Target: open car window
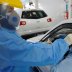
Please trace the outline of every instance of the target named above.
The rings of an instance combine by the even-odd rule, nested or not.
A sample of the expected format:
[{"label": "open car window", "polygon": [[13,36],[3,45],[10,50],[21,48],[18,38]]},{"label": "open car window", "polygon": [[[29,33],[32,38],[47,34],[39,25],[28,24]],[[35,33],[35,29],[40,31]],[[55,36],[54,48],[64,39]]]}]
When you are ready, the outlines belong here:
[{"label": "open car window", "polygon": [[58,26],[46,34],[40,41],[44,42],[45,41],[49,39],[47,38],[52,38],[52,40],[60,35],[69,35],[67,34],[72,33],[72,23],[66,23],[62,24]]}]

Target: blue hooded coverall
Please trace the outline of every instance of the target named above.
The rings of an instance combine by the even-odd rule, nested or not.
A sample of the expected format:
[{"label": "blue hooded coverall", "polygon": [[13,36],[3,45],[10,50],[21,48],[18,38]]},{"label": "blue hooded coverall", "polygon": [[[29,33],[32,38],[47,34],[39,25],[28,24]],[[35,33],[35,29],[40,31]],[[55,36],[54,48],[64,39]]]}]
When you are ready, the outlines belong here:
[{"label": "blue hooded coverall", "polygon": [[21,38],[16,32],[17,31],[11,28],[10,29],[8,25],[5,29],[5,27],[0,27],[0,72],[32,72],[31,66],[39,66],[50,65],[54,65],[58,63],[63,57],[66,52],[68,51],[69,47],[69,46],[63,39],[59,39],[55,41],[51,44],[39,42],[35,43],[28,42]]}]

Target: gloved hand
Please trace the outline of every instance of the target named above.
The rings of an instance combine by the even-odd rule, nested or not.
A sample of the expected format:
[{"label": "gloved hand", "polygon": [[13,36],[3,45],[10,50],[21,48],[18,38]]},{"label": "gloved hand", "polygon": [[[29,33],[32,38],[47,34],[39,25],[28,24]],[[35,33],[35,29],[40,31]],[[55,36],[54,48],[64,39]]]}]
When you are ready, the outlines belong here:
[{"label": "gloved hand", "polygon": [[72,34],[68,34],[70,35],[67,35],[64,39],[70,46],[72,43]]}]

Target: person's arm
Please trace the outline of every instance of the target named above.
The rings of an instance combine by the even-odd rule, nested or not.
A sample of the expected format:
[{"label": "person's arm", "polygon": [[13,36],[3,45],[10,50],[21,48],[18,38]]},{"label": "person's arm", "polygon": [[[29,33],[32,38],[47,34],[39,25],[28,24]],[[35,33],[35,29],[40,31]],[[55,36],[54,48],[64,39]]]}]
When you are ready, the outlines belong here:
[{"label": "person's arm", "polygon": [[[62,60],[59,64],[51,68],[51,70],[50,70],[51,72],[72,72],[72,53],[70,53],[70,51],[72,52],[71,50],[72,50],[71,48],[67,56],[65,57],[65,59]],[[72,44],[72,34],[67,35],[64,40],[70,45]],[[72,47],[69,47],[72,48]]]},{"label": "person's arm", "polygon": [[15,65],[18,66],[18,65],[21,66],[25,65],[23,66],[27,65],[30,66],[28,65],[32,66],[36,66],[51,65],[49,64],[53,65],[57,64],[63,57],[66,52],[67,52],[69,48],[67,43],[62,39],[59,39],[54,42],[51,44],[44,43],[40,42],[36,43],[31,43],[24,40],[23,39],[16,36],[11,37],[9,38],[8,36],[8,40],[6,40],[2,42],[0,42],[0,48],[1,46],[0,51],[0,55],[2,56],[0,56],[2,59],[3,60],[15,66]]}]

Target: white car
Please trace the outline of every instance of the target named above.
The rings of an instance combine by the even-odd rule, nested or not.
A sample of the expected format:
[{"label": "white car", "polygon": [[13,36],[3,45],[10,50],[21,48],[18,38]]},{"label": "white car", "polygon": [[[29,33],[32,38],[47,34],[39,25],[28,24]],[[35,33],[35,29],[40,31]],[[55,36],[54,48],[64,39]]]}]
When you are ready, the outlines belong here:
[{"label": "white car", "polygon": [[[57,39],[59,38],[63,38],[64,40],[64,36],[65,38],[68,34],[72,34],[72,19],[64,21],[61,22],[50,30],[50,32],[49,30],[46,34],[35,37],[29,39],[26,41],[35,42],[39,42],[37,41],[45,42],[49,42],[50,40],[50,44],[51,43]],[[69,56],[68,56],[70,52],[68,51],[65,55],[63,60],[62,58],[62,60],[58,65],[54,67],[55,66],[47,66],[37,67],[33,67],[34,72],[68,72],[72,72],[72,65],[72,61],[70,61],[71,63],[68,64],[68,61],[70,60],[72,60],[71,58],[72,58],[72,56],[69,60],[68,60]],[[70,55],[71,56],[72,52],[72,50]],[[71,45],[71,47],[72,47],[72,46]],[[67,70],[67,68],[68,68],[68,69]],[[54,70],[55,68],[55,71]]]},{"label": "white car", "polygon": [[22,11],[22,13],[20,23],[17,29],[17,32],[22,36],[23,35],[27,35],[40,32],[47,31],[50,29],[52,19],[48,17],[48,16],[43,10],[39,10],[34,9],[30,10],[26,10]]}]

